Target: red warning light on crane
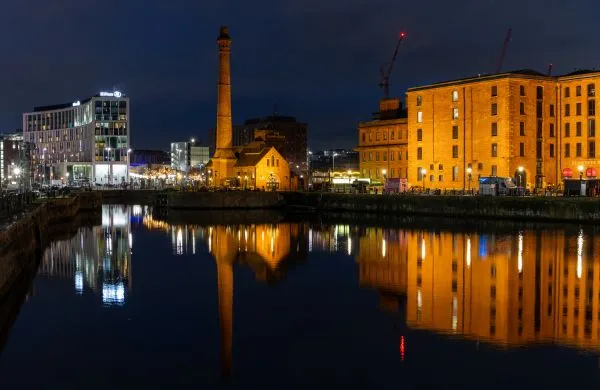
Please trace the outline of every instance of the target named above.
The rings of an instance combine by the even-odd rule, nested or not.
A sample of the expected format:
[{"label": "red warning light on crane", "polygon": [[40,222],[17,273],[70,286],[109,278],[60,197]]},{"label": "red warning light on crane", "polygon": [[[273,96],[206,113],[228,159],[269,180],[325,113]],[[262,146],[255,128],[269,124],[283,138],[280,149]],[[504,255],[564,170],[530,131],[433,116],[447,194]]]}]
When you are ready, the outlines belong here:
[{"label": "red warning light on crane", "polygon": [[406,38],[407,35],[406,32],[400,32],[399,37],[403,39]]}]

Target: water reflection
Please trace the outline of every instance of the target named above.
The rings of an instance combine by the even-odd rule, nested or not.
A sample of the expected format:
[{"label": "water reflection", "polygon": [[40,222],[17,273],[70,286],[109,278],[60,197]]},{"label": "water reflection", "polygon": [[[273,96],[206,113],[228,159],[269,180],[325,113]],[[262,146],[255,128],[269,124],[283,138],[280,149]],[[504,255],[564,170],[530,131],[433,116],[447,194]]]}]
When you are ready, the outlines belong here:
[{"label": "water reflection", "polygon": [[[583,350],[600,351],[600,260],[594,257],[600,235],[578,227],[538,228],[515,226],[505,230],[475,229],[440,230],[434,223],[428,228],[412,223],[389,228],[349,223],[341,224],[316,222],[246,223],[241,218],[238,224],[203,223],[191,224],[171,224],[154,215],[151,207],[104,206],[101,226],[80,229],[73,238],[55,243],[45,252],[40,269],[41,277],[68,280],[75,294],[93,293],[101,297],[102,305],[130,305],[131,267],[136,229],[150,230],[144,237],[155,237],[167,246],[166,253],[178,257],[177,267],[150,251],[162,246],[154,246],[145,254],[155,258],[160,271],[176,273],[175,280],[193,286],[191,291],[181,287],[181,300],[187,292],[186,307],[192,307],[202,298],[218,304],[201,313],[202,319],[219,317],[221,372],[226,375],[232,374],[234,350],[234,310],[238,307],[256,309],[262,305],[255,294],[246,294],[248,286],[239,282],[239,269],[250,270],[257,283],[276,284],[281,288],[270,290],[261,299],[298,287],[288,275],[299,263],[317,272],[324,270],[313,265],[335,257],[348,263],[354,272],[328,272],[326,282],[334,289],[340,288],[340,279],[351,280],[350,300],[376,305],[387,313],[382,318],[394,321],[394,364],[410,358],[418,335],[443,334],[434,342],[442,344],[444,339],[450,338],[508,348],[539,344],[556,344]],[[376,332],[389,332],[388,324],[357,304],[353,319],[373,323]],[[262,312],[267,318],[238,319],[237,330],[261,327],[280,313]],[[205,272],[186,275],[190,266],[181,256],[193,256],[196,263],[214,262],[216,270],[202,268]],[[308,300],[302,305],[319,307],[324,289],[314,295],[304,290],[290,294]],[[328,342],[332,335],[315,333],[315,348]],[[167,311],[169,320],[176,323],[188,313]],[[148,285],[157,281],[156,268],[145,275]],[[152,309],[163,314],[163,306],[173,303],[152,302]],[[136,270],[138,291],[142,290],[144,279]],[[198,285],[209,286],[202,297],[196,290]],[[149,266],[144,261],[136,261],[136,269]],[[379,301],[372,302],[373,290],[377,291]],[[135,301],[147,299],[138,292]],[[340,313],[330,308],[332,318]],[[216,294],[211,284],[216,279]],[[217,352],[209,351],[212,360]],[[312,277],[305,272],[300,277]],[[303,320],[302,313],[294,313]],[[234,285],[237,291],[234,302]]]},{"label": "water reflection", "polygon": [[304,258],[307,252],[336,252],[355,256],[359,269],[359,286],[367,288],[374,288],[382,292],[381,305],[390,311],[404,305],[391,295],[405,299],[405,321],[408,327],[455,335],[499,345],[510,346],[552,342],[575,347],[597,348],[600,343],[600,262],[592,256],[599,240],[597,236],[586,236],[582,229],[534,230],[517,230],[512,233],[457,232],[415,229],[391,229],[342,225],[327,225],[303,223],[281,223],[276,225],[202,226],[173,226],[153,220],[151,210],[147,210],[143,225],[171,232],[174,254],[191,253],[196,253],[195,240],[205,240],[218,268],[220,316],[228,328],[231,318],[233,276],[231,264],[239,260],[253,266],[259,279],[265,279],[265,272],[275,273],[282,260],[296,252],[296,258]]},{"label": "water reflection", "polygon": [[130,209],[125,206],[102,206],[102,222],[100,226],[81,228],[71,239],[54,242],[47,248],[42,258],[39,273],[42,277],[72,280],[75,292],[82,295],[87,289],[101,296],[103,304],[107,306],[118,305],[124,305],[126,298],[126,291],[131,290],[131,256],[133,241],[130,225]]}]

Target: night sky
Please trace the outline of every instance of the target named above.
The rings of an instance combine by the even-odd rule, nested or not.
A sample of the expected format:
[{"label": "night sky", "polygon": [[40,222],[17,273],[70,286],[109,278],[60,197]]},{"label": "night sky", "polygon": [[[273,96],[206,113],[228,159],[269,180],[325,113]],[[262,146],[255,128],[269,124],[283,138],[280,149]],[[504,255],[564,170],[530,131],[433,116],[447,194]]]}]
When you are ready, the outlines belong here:
[{"label": "night sky", "polygon": [[216,106],[217,54],[216,38],[221,24],[228,24],[232,38],[232,85],[234,122],[272,114],[276,103],[279,115],[292,115],[309,124],[309,146],[313,149],[355,146],[357,121],[369,119],[381,96],[379,86],[379,67],[390,59],[399,31],[406,30],[409,36],[402,44],[391,84],[391,95],[402,95],[407,87],[494,71],[507,29],[513,27],[513,38],[508,49],[503,70],[531,68],[544,72],[551,61],[554,65],[554,74],[565,73],[577,68],[600,68],[600,42],[597,38],[597,18],[600,8],[598,0],[468,0],[446,1],[334,0],[259,0],[251,1],[159,0],[3,0],[0,16],[0,47],[2,71],[0,75],[0,132],[8,132],[21,127],[21,114],[34,106],[76,101],[104,90],[119,89],[131,97],[132,111],[131,126],[133,148],[168,148],[168,142],[196,136],[207,141],[207,130],[215,125]]}]

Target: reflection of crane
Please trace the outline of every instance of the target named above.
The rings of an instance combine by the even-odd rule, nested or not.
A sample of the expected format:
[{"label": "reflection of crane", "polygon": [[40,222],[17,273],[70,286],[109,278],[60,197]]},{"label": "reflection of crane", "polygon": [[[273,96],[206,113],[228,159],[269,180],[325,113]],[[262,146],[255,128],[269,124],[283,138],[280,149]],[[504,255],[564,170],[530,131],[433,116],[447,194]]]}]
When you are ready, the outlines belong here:
[{"label": "reflection of crane", "polygon": [[[381,75],[381,81],[379,85],[383,90],[385,99],[389,98],[389,79],[398,53],[399,47],[402,41],[406,38],[406,32],[401,32],[393,54],[391,62],[388,64],[384,64],[380,69]],[[384,68],[387,65],[387,69]]]},{"label": "reflection of crane", "polygon": [[496,70],[496,74],[500,73],[504,60],[508,46],[512,37],[512,28],[509,28],[506,35],[503,45],[500,57],[498,61]]}]

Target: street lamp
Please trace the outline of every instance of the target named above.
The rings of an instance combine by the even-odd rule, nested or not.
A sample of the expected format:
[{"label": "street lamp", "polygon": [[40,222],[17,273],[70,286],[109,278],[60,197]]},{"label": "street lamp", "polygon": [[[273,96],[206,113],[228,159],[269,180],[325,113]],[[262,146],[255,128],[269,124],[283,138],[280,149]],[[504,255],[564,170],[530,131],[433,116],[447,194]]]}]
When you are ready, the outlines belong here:
[{"label": "street lamp", "polygon": [[423,184],[423,190],[425,190],[425,178],[427,171],[425,168],[421,168],[421,172]]},{"label": "street lamp", "polygon": [[470,193],[471,192],[471,188],[472,172],[472,168],[470,167],[468,167],[467,170],[469,186],[468,188]]}]

